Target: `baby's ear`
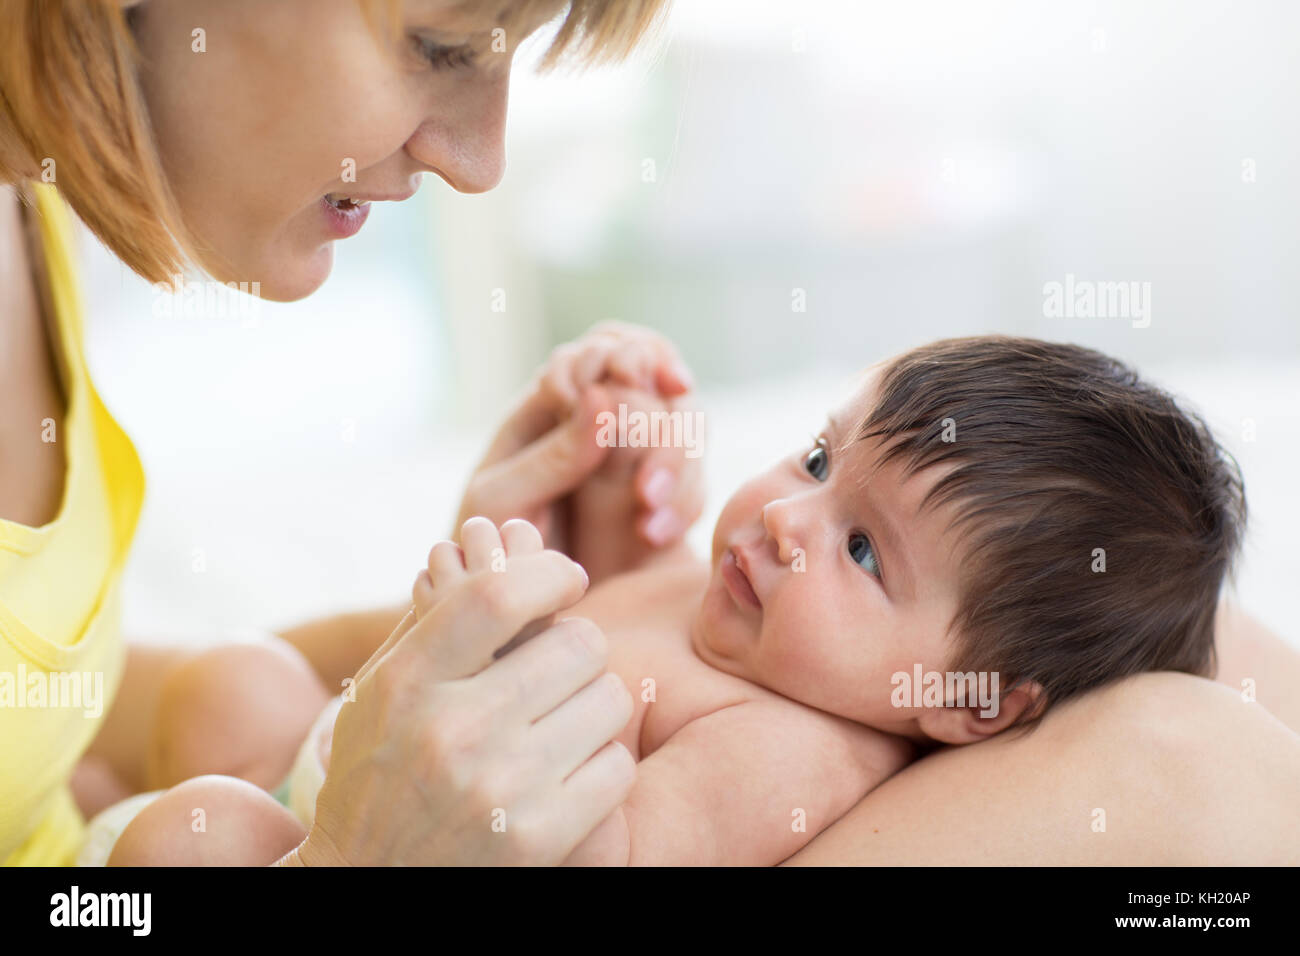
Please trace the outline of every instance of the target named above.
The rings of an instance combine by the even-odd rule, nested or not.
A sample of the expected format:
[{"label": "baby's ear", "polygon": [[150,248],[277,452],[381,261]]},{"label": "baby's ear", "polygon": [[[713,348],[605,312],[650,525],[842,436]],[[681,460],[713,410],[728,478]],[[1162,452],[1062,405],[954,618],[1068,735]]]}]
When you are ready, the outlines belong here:
[{"label": "baby's ear", "polygon": [[1043,697],[1043,688],[1036,681],[1018,686],[1002,695],[995,704],[997,712],[990,712],[979,704],[960,707],[938,707],[922,709],[917,728],[930,738],[942,743],[955,745],[975,743],[999,733],[1008,727],[1023,713],[1034,708]]}]

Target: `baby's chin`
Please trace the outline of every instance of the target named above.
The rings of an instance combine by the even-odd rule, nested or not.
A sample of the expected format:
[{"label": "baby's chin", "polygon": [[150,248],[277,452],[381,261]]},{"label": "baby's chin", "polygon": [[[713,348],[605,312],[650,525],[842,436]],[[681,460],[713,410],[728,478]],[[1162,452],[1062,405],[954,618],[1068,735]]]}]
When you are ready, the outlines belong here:
[{"label": "baby's chin", "polygon": [[[737,642],[722,635],[714,617],[718,608],[710,606],[712,600],[716,600],[714,589],[710,586],[691,620],[689,635],[691,647],[700,659],[716,669],[748,680],[752,680],[745,667],[743,659],[734,654],[738,650]],[[729,601],[724,592],[723,597]]]}]

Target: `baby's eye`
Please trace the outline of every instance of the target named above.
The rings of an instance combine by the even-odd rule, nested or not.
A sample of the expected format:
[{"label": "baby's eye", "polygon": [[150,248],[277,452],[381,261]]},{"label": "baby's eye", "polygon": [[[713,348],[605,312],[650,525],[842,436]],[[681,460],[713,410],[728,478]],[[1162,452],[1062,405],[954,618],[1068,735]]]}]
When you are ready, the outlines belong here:
[{"label": "baby's eye", "polygon": [[848,544],[848,550],[851,558],[870,573],[878,577],[880,573],[879,565],[872,545],[866,535],[860,532],[855,532],[849,535]]},{"label": "baby's eye", "polygon": [[805,470],[819,481],[824,481],[829,467],[829,453],[825,438],[819,437],[816,441],[816,446],[804,459]]}]

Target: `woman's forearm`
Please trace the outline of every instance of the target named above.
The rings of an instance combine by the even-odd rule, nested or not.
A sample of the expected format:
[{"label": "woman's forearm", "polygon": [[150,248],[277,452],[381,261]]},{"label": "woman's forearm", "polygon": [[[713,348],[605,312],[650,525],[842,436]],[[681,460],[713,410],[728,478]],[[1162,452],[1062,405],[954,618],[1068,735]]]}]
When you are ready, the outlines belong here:
[{"label": "woman's forearm", "polygon": [[1049,712],[1037,730],[1017,738],[1003,734],[977,744],[946,748],[913,764],[888,780],[787,862],[814,865],[933,864],[1042,865],[1294,865],[1300,862],[1300,843],[1294,837],[1294,799],[1300,788],[1300,738],[1264,709],[1210,681],[1182,674],[1146,673],[1117,682]]},{"label": "woman's forearm", "polygon": [[1220,606],[1216,621],[1216,646],[1218,665],[1215,680],[1241,693],[1252,695],[1258,704],[1268,710],[1292,730],[1300,734],[1300,697],[1294,690],[1300,685],[1300,651],[1232,603],[1224,602]]}]

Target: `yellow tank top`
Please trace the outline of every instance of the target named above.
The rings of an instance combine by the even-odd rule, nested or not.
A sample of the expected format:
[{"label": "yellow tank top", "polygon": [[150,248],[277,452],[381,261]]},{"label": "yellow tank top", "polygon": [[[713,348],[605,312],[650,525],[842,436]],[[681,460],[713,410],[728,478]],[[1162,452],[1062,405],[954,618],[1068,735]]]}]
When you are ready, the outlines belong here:
[{"label": "yellow tank top", "polygon": [[125,652],[120,630],[119,580],[143,500],[144,477],[136,451],[96,394],[85,363],[81,303],[76,287],[70,214],[52,185],[33,186],[57,332],[55,346],[64,354],[66,409],[60,432],[43,431],[62,446],[66,470],[63,496],[55,519],[38,528],[0,519],[0,859],[8,865],[55,865],[72,863],[85,826],[67,786],[74,767],[102,725],[121,678]]}]

